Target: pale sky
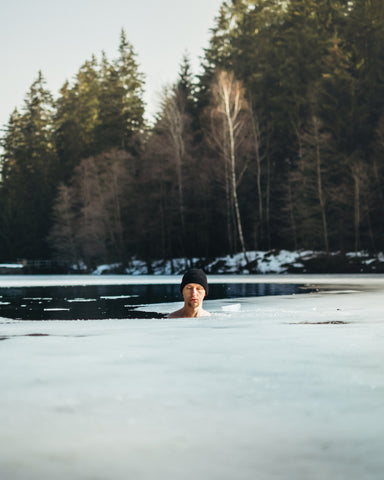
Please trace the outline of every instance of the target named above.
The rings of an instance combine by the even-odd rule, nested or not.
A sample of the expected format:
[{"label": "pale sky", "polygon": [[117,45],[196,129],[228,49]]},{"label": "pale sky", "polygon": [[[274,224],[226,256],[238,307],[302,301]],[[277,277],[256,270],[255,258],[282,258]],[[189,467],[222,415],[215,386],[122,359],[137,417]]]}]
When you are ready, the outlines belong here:
[{"label": "pale sky", "polygon": [[122,28],[126,30],[127,40],[134,46],[140,70],[146,77],[145,95],[148,115],[154,114],[158,106],[158,96],[163,86],[176,80],[183,54],[189,52],[194,72],[198,72],[203,49],[207,47],[215,18],[218,14],[222,0],[37,0],[0,0],[0,42],[2,46],[0,57],[1,72],[0,79],[0,128],[3,129],[15,107],[21,108],[27,91],[41,70],[47,82],[47,87],[55,97],[66,79],[72,80],[82,64],[94,54],[100,59],[101,51],[105,51],[109,60],[116,58]]}]

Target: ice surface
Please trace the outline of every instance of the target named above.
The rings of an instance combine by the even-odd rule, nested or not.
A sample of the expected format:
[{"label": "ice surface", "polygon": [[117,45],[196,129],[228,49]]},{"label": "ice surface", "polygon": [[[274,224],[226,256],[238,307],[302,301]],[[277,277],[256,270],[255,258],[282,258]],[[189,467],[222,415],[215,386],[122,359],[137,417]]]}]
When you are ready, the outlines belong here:
[{"label": "ice surface", "polygon": [[[371,276],[348,276],[294,277],[291,282],[325,286],[327,293],[205,301],[205,306],[213,316],[199,319],[64,321],[31,322],[0,320],[0,378],[2,389],[0,400],[0,473],[3,480],[83,479],[88,480],[326,480],[381,480],[384,469],[384,368],[383,275]],[[177,304],[156,305],[157,311],[171,312]]]},{"label": "ice surface", "polygon": [[112,300],[117,299],[122,299],[127,298],[138,297],[138,295],[119,295],[115,296],[110,295],[106,296],[100,296],[101,299],[108,299]]},{"label": "ice surface", "polygon": [[23,264],[9,263],[2,263],[1,265],[0,263],[0,267],[12,269],[23,268],[24,265]]},{"label": "ice surface", "polygon": [[70,303],[81,302],[94,302],[98,300],[95,298],[74,298],[72,299],[66,299],[66,301]]}]

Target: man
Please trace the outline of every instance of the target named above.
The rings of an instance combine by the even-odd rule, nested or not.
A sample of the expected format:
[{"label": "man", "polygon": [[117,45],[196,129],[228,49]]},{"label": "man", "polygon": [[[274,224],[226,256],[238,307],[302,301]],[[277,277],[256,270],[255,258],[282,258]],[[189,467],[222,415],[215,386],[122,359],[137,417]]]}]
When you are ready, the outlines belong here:
[{"label": "man", "polygon": [[169,314],[167,318],[178,318],[197,317],[210,316],[210,313],[203,309],[203,301],[208,293],[208,283],[206,275],[201,269],[191,269],[184,274],[180,287],[180,290],[184,299],[184,305],[181,309]]}]

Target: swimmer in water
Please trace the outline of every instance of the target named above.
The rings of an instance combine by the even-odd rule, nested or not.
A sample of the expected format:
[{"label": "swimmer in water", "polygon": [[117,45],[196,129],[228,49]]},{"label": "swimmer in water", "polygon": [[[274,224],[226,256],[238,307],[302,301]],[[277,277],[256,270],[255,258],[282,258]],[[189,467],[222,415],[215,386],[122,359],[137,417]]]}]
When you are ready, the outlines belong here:
[{"label": "swimmer in water", "polygon": [[210,313],[203,309],[203,301],[208,293],[208,283],[206,275],[204,271],[200,269],[189,269],[184,275],[180,286],[180,290],[184,299],[184,306],[180,309],[169,314],[166,318],[182,318],[203,317],[210,316]]}]

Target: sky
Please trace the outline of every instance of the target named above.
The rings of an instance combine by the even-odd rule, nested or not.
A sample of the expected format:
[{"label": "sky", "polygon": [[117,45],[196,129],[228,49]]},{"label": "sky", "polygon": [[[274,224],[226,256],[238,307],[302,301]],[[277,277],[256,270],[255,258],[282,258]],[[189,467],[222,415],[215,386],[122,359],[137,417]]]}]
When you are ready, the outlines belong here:
[{"label": "sky", "polygon": [[27,92],[41,69],[47,83],[47,87],[55,97],[66,80],[72,80],[82,64],[94,54],[99,59],[103,50],[109,60],[116,58],[122,28],[126,30],[127,40],[134,46],[140,71],[144,74],[146,80],[144,100],[147,104],[147,119],[156,112],[159,102],[159,94],[164,86],[176,80],[182,58],[185,53],[189,53],[194,73],[198,73],[201,58],[210,39],[210,32],[223,0],[65,0],[0,0],[0,42],[2,46],[0,57],[1,65],[0,88],[0,128],[3,129],[15,107],[21,109]]}]

